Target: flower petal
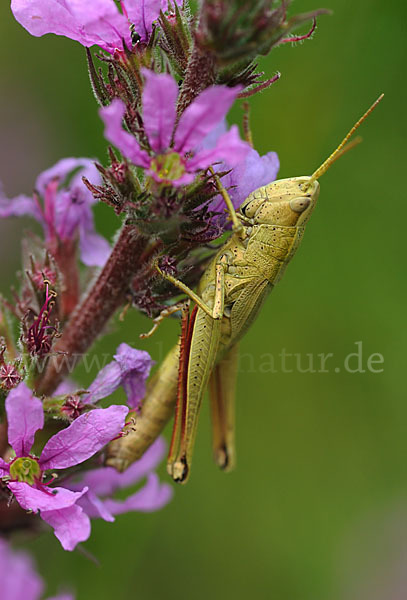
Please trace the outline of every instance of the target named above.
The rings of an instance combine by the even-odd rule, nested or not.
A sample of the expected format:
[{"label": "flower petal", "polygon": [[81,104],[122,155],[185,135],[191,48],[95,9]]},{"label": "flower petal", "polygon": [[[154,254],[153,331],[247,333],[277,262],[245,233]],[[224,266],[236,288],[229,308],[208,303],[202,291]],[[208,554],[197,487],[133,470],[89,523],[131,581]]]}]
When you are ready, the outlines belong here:
[{"label": "flower petal", "polygon": [[60,383],[55,390],[53,394],[53,396],[60,396],[70,394],[78,390],[80,386],[77,385],[73,380],[69,379],[66,379]]},{"label": "flower petal", "polygon": [[30,510],[34,512],[62,509],[73,505],[87,491],[86,487],[79,492],[73,492],[65,488],[55,487],[57,488],[46,488],[44,485],[42,489],[35,488],[24,482],[20,482],[10,481],[7,485],[14,495],[21,507],[25,510]]},{"label": "flower petal", "polygon": [[122,379],[122,372],[120,366],[116,361],[112,361],[100,370],[96,378],[88,388],[89,393],[83,396],[83,403],[90,403],[94,404],[100,400],[110,395],[120,387]]},{"label": "flower petal", "polygon": [[40,576],[36,573],[30,556],[23,552],[17,552],[13,551],[4,540],[0,538],[0,566],[1,596],[6,600],[39,600],[42,594],[44,586],[43,582]]},{"label": "flower petal", "polygon": [[[250,149],[244,161],[238,164],[227,174],[222,179],[222,183],[230,195],[233,205],[237,208],[243,203],[250,193],[257,189],[270,183],[275,180],[279,169],[279,160],[276,152],[270,152],[261,157],[256,150]],[[221,212],[226,207],[223,199],[219,194],[209,205],[209,210]],[[224,162],[215,166],[215,170],[220,171],[229,171],[231,166]]]},{"label": "flower petal", "polygon": [[12,0],[11,5],[11,9],[17,21],[33,36],[41,36],[48,33],[54,33],[58,35],[64,35],[81,42],[86,38],[78,32],[76,20],[63,3],[52,0],[48,2],[44,2],[40,0]]},{"label": "flower petal", "polygon": [[127,20],[118,10],[113,0],[92,0],[91,4],[78,0],[46,0],[12,0],[11,7],[16,20],[34,36],[41,36],[48,33],[65,36],[78,42],[87,47],[97,44],[106,50],[111,52],[116,48],[123,49],[122,39],[126,39],[126,44],[130,45],[130,32]]},{"label": "flower petal", "polygon": [[233,125],[227,133],[221,135],[213,149],[200,151],[191,159],[187,163],[188,170],[194,170],[205,169],[215,162],[220,160],[224,161],[231,167],[244,161],[250,150],[249,144],[241,140],[237,126]]},{"label": "flower petal", "polygon": [[113,515],[109,512],[105,506],[104,501],[97,497],[94,493],[89,490],[88,493],[81,498],[78,503],[90,518],[101,518],[108,522],[113,522],[115,519]]},{"label": "flower petal", "polygon": [[17,457],[28,456],[34,441],[35,434],[38,430],[43,428],[44,420],[43,406],[41,401],[37,398],[35,398],[32,392],[23,381],[8,394],[6,401],[6,408],[8,424],[8,440],[15,452]]},{"label": "flower petal", "polygon": [[135,349],[124,343],[122,343],[118,348],[114,358],[120,367],[122,375],[122,380],[121,384],[125,390],[128,400],[128,404],[132,407],[138,407],[140,401],[144,398],[146,389],[146,380],[150,373],[151,368],[154,363],[149,354],[145,351]]},{"label": "flower petal", "polygon": [[100,172],[96,169],[94,160],[87,158],[75,158],[69,157],[60,160],[51,167],[42,172],[36,179],[35,188],[40,195],[44,196],[48,186],[54,179],[58,179],[61,184],[75,171],[77,172],[73,177],[68,187],[75,190],[78,188],[84,192],[90,202],[94,202],[93,196],[82,182],[82,176],[90,180],[97,185],[101,180]]},{"label": "flower petal", "polygon": [[242,88],[239,86],[232,88],[225,86],[214,86],[203,91],[188,107],[182,115],[176,130],[174,148],[176,151],[184,154],[199,145],[202,141],[219,123],[223,119]]},{"label": "flower petal", "polygon": [[162,152],[168,148],[170,144],[176,118],[176,102],[178,95],[178,86],[173,77],[168,74],[158,74],[148,69],[141,69],[146,81],[143,93],[143,119],[146,132],[152,149],[158,153]]},{"label": "flower petal", "polygon": [[107,240],[101,235],[95,232],[92,227],[87,229],[84,228],[80,229],[80,242],[79,240],[81,259],[86,266],[96,266],[101,267],[105,264],[111,253],[111,248]]},{"label": "flower petal", "polygon": [[109,442],[118,435],[124,426],[128,408],[124,406],[114,405],[104,409],[92,410],[80,416],[67,428],[54,435],[46,444],[40,458],[39,463],[42,469],[63,469],[83,462],[99,451]]},{"label": "flower petal", "polygon": [[148,478],[147,484],[142,489],[131,495],[125,501],[119,501],[112,499],[105,500],[104,504],[111,514],[116,515],[126,513],[131,511],[150,512],[161,509],[171,500],[173,493],[171,486],[165,483],[161,485],[159,478],[155,473],[151,473]]},{"label": "flower petal", "polygon": [[78,543],[85,541],[89,538],[91,530],[90,520],[81,507],[75,504],[67,508],[59,510],[45,511],[41,513],[42,519],[50,525],[54,530],[55,535],[61,543],[62,547],[68,551],[72,551]]},{"label": "flower petal", "polygon": [[[170,0],[161,0],[161,8],[164,12],[168,11],[170,7],[169,4]],[[184,6],[183,5],[183,1],[185,0],[171,0],[171,1],[173,5],[176,4],[180,7]]]},{"label": "flower petal", "polygon": [[68,486],[73,489],[80,489],[84,486],[89,487],[89,490],[95,494],[102,497],[111,496],[116,490],[126,488],[134,485],[156,468],[161,461],[165,454],[166,448],[165,442],[162,438],[158,438],[150,447],[139,460],[135,462],[127,469],[122,473],[111,467],[104,467],[91,470],[85,473],[78,484]]},{"label": "flower petal", "polygon": [[0,478],[7,476],[9,476],[9,464],[0,457]]},{"label": "flower petal", "polygon": [[43,217],[37,203],[33,197],[22,195],[9,199],[5,197],[2,187],[0,187],[0,218],[18,217],[25,216],[31,216],[41,223],[43,223]]},{"label": "flower petal", "polygon": [[100,108],[99,113],[105,125],[105,138],[119,149],[123,156],[131,160],[135,165],[143,167],[149,166],[150,162],[149,154],[141,149],[135,137],[123,129],[122,123],[126,108],[124,102],[116,98],[112,102],[109,106]]},{"label": "flower petal", "polygon": [[124,3],[129,20],[133,23],[135,32],[140,35],[141,41],[147,42],[152,30],[152,25],[155,20],[158,19],[161,7],[161,0],[126,0]]},{"label": "flower petal", "polygon": [[88,389],[89,394],[83,398],[86,403],[94,403],[110,395],[122,385],[126,392],[130,406],[134,407],[138,406],[139,402],[145,395],[145,381],[149,374],[153,362],[150,356],[147,352],[135,349],[124,343],[118,347],[114,360],[103,368]]}]

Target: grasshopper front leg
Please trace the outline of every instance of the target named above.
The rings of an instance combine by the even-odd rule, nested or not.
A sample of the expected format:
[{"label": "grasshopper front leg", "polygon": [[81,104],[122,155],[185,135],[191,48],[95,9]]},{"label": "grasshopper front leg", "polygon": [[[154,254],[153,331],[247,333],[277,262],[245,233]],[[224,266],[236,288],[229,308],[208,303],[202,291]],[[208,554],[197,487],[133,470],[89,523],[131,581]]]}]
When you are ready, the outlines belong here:
[{"label": "grasshopper front leg", "polygon": [[219,319],[223,316],[224,304],[224,275],[227,267],[226,262],[226,256],[222,256],[216,266],[215,300],[212,309],[207,303],[185,284],[171,275],[163,272],[156,263],[155,267],[162,277],[166,279],[188,296],[196,304],[210,317],[214,319]]}]

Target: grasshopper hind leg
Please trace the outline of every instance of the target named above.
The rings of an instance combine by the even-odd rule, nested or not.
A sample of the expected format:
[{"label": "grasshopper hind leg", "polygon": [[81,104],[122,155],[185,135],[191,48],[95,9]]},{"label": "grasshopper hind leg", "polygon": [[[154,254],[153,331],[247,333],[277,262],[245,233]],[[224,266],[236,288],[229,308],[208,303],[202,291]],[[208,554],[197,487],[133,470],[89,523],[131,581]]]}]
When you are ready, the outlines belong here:
[{"label": "grasshopper hind leg", "polygon": [[209,389],[211,410],[212,428],[212,440],[214,461],[220,468],[226,472],[231,471],[235,466],[236,461],[235,442],[235,396],[236,380],[238,364],[238,346],[237,344],[232,347],[228,353],[215,367],[212,372],[209,383]]},{"label": "grasshopper hind leg", "polygon": [[225,265],[225,259],[222,255],[216,267],[216,282],[208,311],[202,309],[200,305],[194,307],[189,322],[183,321],[183,332],[181,338],[181,349],[176,414],[168,464],[168,471],[176,482],[185,483],[189,476],[202,398],[215,363],[218,351],[221,332],[222,317],[224,312],[224,300],[225,288],[224,283]]}]

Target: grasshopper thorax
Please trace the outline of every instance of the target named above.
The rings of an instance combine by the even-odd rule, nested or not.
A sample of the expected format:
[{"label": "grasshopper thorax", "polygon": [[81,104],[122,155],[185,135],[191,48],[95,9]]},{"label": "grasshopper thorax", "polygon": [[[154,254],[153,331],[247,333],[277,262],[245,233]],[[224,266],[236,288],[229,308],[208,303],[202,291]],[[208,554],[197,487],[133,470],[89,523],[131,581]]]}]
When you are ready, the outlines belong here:
[{"label": "grasshopper thorax", "polygon": [[317,181],[310,182],[310,177],[306,176],[277,180],[251,193],[239,209],[244,218],[249,220],[252,225],[268,224],[289,227],[300,227],[306,223],[316,204],[319,193],[319,185]]}]

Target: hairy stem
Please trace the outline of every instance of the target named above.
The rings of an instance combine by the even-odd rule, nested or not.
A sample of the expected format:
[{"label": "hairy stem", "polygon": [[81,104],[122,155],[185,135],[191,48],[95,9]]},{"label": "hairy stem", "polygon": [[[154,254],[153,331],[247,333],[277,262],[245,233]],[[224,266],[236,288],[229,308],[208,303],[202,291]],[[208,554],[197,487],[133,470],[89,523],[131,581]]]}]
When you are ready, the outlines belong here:
[{"label": "hairy stem", "polygon": [[114,248],[105,266],[94,284],[83,300],[74,311],[54,349],[54,352],[44,372],[38,379],[35,387],[38,394],[51,394],[69,370],[72,371],[81,357],[90,347],[119,307],[123,304],[131,281],[134,276],[142,267],[145,261],[143,252],[147,244],[146,238],[139,233],[136,227],[128,225],[124,225]]},{"label": "hairy stem", "polygon": [[185,109],[186,109],[199,94],[207,88],[215,83],[216,76],[215,61],[215,57],[208,51],[200,48],[199,42],[195,42],[193,50],[190,57],[185,77],[179,98],[177,108],[177,113],[179,117]]}]

